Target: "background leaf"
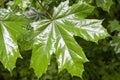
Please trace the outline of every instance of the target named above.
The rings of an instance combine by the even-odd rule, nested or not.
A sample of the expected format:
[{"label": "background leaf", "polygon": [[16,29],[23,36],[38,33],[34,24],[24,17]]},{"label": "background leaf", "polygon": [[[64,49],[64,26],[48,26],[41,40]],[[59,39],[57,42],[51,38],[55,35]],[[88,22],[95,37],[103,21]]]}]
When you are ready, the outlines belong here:
[{"label": "background leaf", "polygon": [[102,8],[104,10],[108,12],[109,12],[110,8],[113,3],[112,0],[96,0],[96,2],[97,6]]},{"label": "background leaf", "polygon": [[120,39],[120,33],[116,36],[112,37],[112,41],[110,42],[111,46],[115,47],[114,48],[114,50],[116,53],[120,53],[120,41],[119,43]]},{"label": "background leaf", "polygon": [[109,21],[109,23],[108,28],[110,32],[119,31],[120,31],[120,25],[118,21],[116,20],[111,20],[113,21]]},{"label": "background leaf", "polygon": [[16,6],[18,6],[23,10],[24,10],[28,7],[29,7],[31,2],[29,1],[31,0],[14,0],[14,6],[18,5]]}]

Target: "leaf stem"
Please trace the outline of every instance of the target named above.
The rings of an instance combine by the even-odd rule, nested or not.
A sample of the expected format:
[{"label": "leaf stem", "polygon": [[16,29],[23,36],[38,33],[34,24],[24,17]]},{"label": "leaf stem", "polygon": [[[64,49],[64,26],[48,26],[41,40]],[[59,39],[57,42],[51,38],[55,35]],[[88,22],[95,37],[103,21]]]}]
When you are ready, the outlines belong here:
[{"label": "leaf stem", "polygon": [[37,0],[37,1],[41,7],[45,10],[46,14],[50,17],[51,20],[53,20],[53,18],[51,14],[49,13],[47,9],[45,9],[45,8],[39,0]]}]

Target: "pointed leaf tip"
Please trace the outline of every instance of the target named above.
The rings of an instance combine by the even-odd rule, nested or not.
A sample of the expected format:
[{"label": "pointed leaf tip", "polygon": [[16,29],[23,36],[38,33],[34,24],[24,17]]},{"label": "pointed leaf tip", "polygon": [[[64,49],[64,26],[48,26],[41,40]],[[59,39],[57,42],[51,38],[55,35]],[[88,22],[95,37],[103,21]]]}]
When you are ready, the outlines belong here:
[{"label": "pointed leaf tip", "polygon": [[24,27],[27,26],[28,22],[24,22],[27,21],[23,16],[17,16],[16,14],[12,14],[8,12],[10,11],[6,11],[7,16],[5,15],[0,14],[0,16],[2,15],[0,23],[0,60],[3,64],[5,68],[6,68],[10,71],[12,71],[15,66],[16,61],[18,57],[21,58],[21,55],[20,55],[18,46],[17,41],[17,36],[20,35],[22,34],[20,33],[24,33],[22,32],[26,30],[24,28],[23,30],[23,25]]},{"label": "pointed leaf tip", "polygon": [[108,34],[106,30],[102,27],[101,23],[103,22],[100,20],[88,19],[84,19],[85,17],[89,15],[94,8],[86,3],[79,3],[72,6],[67,5],[70,3],[67,1],[63,2],[59,5],[60,6],[54,8],[53,16],[55,20],[51,21],[47,19],[39,21],[38,20],[35,24],[31,24],[34,29],[34,31],[38,33],[35,38],[33,51],[31,61],[31,66],[35,71],[36,75],[39,77],[44,73],[46,72],[47,68],[47,67],[50,63],[50,59],[52,54],[55,53],[57,57],[59,71],[64,70],[62,69],[67,69],[69,73],[74,76],[79,76],[81,77],[84,70],[84,68],[83,63],[87,61],[88,61],[82,49],[75,40],[73,36],[75,35],[83,38],[86,40],[96,42],[100,39],[102,39],[109,35]]}]

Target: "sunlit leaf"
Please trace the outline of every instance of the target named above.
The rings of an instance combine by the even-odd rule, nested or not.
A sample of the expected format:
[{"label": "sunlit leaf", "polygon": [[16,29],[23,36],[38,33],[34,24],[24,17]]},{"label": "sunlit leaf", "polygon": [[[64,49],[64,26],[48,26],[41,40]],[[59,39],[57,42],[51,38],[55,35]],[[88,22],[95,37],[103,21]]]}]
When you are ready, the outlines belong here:
[{"label": "sunlit leaf", "polygon": [[86,17],[93,11],[94,7],[93,7],[89,5],[84,2],[80,1],[80,2],[72,6],[69,6],[69,1],[64,1],[66,2],[62,2],[59,6],[54,8],[53,15],[53,19],[47,19],[35,22],[30,25],[35,28],[34,29],[34,30],[36,34],[37,34],[35,38],[32,56],[31,61],[31,66],[35,71],[36,75],[39,77],[44,73],[46,72],[47,68],[47,67],[50,63],[50,59],[52,54],[56,54],[58,63],[58,67],[59,71],[64,70],[62,69],[67,69],[69,73],[71,73],[72,76],[82,76],[82,72],[84,71],[83,63],[87,61],[88,61],[82,49],[75,40],[73,35],[78,36],[90,41],[96,42],[100,39],[102,39],[108,36],[108,35],[107,31],[103,28],[101,24],[102,22],[101,20],[87,19],[83,19]]},{"label": "sunlit leaf", "polygon": [[30,0],[14,0],[14,5],[18,5],[22,10],[26,9],[28,6],[29,8],[30,2],[31,4]]},{"label": "sunlit leaf", "polygon": [[[88,41],[98,42],[99,39],[102,39],[110,35],[108,34],[106,29],[103,27],[102,27],[101,23],[102,25],[102,20],[90,19],[83,19],[85,20],[81,19],[83,20],[78,19],[74,18],[76,19],[67,18],[69,19],[66,19],[65,23],[66,21],[66,24],[70,24],[65,26],[68,26],[69,29],[68,30],[71,28],[71,30],[70,31],[74,33],[75,36],[79,36],[84,39]],[[74,30],[72,29],[73,27],[74,25]]]},{"label": "sunlit leaf", "polygon": [[25,31],[24,27],[29,24],[28,23],[27,19],[25,19],[22,15],[20,16],[16,15],[12,13],[7,13],[9,14],[3,15],[0,19],[0,60],[3,64],[5,67],[6,68],[11,71],[13,71],[11,70],[15,67],[16,59],[19,57],[21,57],[19,51],[17,43],[17,40],[21,33],[22,35],[26,30]]}]

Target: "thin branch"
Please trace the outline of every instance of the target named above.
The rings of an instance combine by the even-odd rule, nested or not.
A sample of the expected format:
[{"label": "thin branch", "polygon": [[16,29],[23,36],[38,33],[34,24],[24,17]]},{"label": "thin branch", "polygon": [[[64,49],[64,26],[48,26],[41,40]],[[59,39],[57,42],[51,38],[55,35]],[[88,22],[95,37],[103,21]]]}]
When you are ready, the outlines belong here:
[{"label": "thin branch", "polygon": [[39,0],[37,0],[37,1],[41,7],[45,10],[46,10],[42,4]]},{"label": "thin branch", "polygon": [[49,16],[52,21],[53,19],[53,18],[50,13],[46,10],[45,10],[47,15]]},{"label": "thin branch", "polygon": [[51,20],[53,20],[53,18],[50,13],[49,13],[47,9],[45,9],[41,2],[38,1],[40,0],[37,0],[37,1],[41,7],[45,10],[46,14],[50,17]]}]

